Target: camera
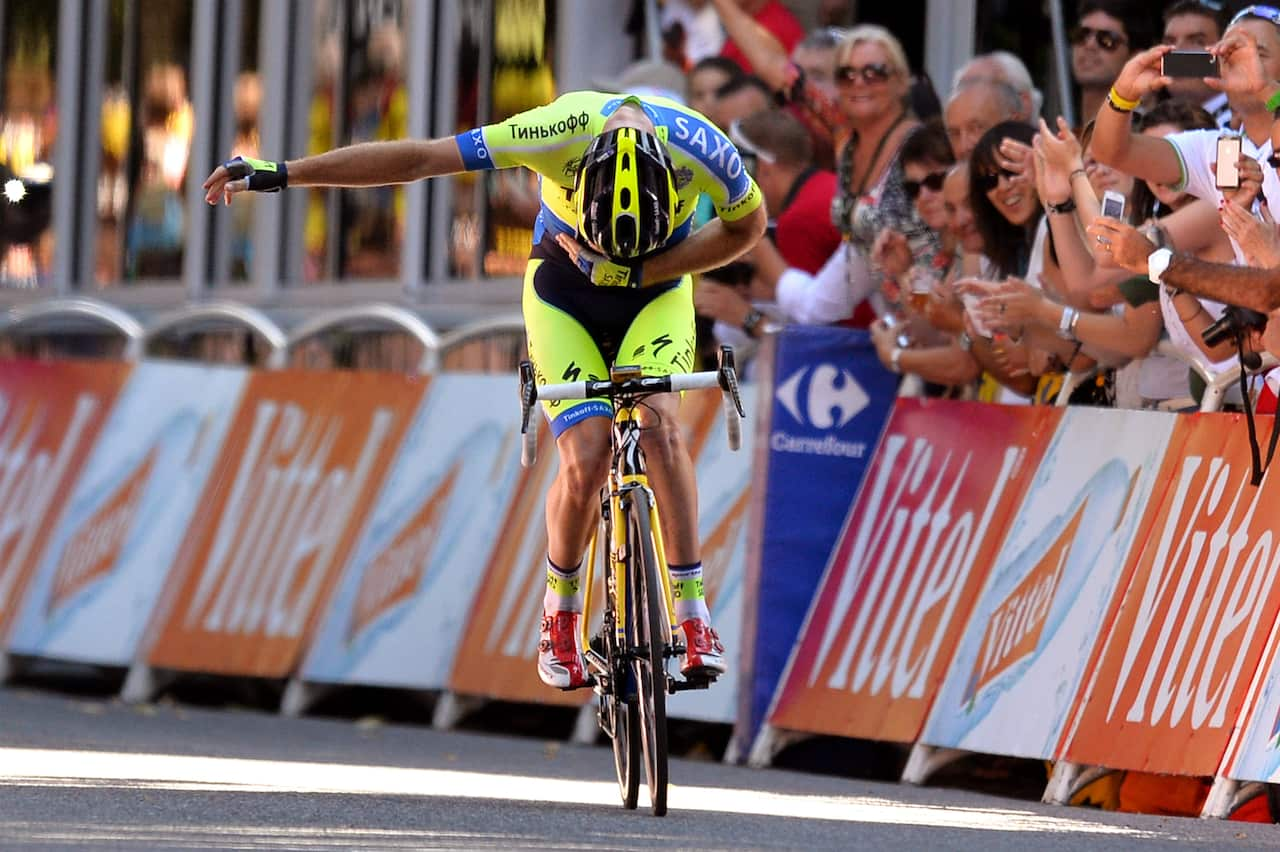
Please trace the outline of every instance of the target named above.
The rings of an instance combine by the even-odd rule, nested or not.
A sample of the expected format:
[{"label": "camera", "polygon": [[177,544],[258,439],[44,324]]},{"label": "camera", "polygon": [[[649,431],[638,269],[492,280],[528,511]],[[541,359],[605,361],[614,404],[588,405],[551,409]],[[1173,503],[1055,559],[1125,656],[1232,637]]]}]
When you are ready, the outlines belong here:
[{"label": "camera", "polygon": [[1254,331],[1262,331],[1266,326],[1269,319],[1266,315],[1250,309],[1237,306],[1228,306],[1219,318],[1202,332],[1202,338],[1206,346],[1215,347],[1226,341],[1237,341]]}]

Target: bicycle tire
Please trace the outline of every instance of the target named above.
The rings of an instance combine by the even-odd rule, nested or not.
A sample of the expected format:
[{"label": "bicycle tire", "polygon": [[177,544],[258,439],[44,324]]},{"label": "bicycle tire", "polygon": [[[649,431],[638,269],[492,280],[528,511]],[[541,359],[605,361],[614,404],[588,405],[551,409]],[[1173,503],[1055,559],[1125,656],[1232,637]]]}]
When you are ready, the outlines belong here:
[{"label": "bicycle tire", "polygon": [[642,488],[632,491],[628,525],[630,562],[629,590],[631,605],[628,609],[631,619],[633,646],[647,648],[647,653],[637,658],[633,663],[636,680],[641,733],[641,743],[652,811],[655,816],[665,816],[667,809],[668,774],[667,729],[665,701],[667,690],[665,663],[670,627],[665,613],[664,588],[658,574],[659,566],[650,523],[650,505],[648,493]]},{"label": "bicycle tire", "polygon": [[[602,628],[602,636],[607,659],[612,670],[609,693],[601,697],[610,716],[608,734],[611,739],[616,773],[623,807],[629,810],[637,809],[641,770],[641,750],[639,705],[634,698],[628,699],[627,666],[621,660],[615,627],[619,613],[625,612],[625,607],[614,596],[613,583],[608,584],[607,598],[611,612],[606,613]],[[612,537],[607,509],[602,513],[602,521],[598,534],[606,549]],[[605,557],[605,571],[609,570],[609,558]]]},{"label": "bicycle tire", "polygon": [[623,807],[629,810],[637,809],[641,770],[641,745],[639,705],[637,701],[629,701],[611,694],[604,699],[610,703],[612,744],[616,771]]}]

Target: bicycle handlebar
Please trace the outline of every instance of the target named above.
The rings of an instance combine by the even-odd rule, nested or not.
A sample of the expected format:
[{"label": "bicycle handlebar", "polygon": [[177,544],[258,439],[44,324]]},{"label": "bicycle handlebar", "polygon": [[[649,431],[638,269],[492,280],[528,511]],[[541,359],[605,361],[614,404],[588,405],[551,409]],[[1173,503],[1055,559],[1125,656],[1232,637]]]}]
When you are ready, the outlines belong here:
[{"label": "bicycle handlebar", "polygon": [[712,388],[718,388],[722,391],[729,449],[736,451],[741,447],[741,421],[745,416],[740,397],[732,347],[720,346],[720,365],[718,370],[660,376],[639,376],[616,381],[610,379],[543,385],[537,385],[531,361],[522,361],[519,366],[521,407],[522,465],[529,468],[536,460],[537,425],[529,423],[531,410],[538,400],[576,400],[647,396],[652,394]]}]

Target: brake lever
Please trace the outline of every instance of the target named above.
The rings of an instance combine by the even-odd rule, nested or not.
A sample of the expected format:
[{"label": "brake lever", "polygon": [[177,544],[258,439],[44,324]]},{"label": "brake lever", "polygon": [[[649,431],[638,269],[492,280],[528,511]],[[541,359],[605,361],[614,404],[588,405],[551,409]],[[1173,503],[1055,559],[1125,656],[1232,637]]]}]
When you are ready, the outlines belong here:
[{"label": "brake lever", "polygon": [[527,360],[519,362],[519,371],[521,406],[521,434],[526,434],[528,431],[531,412],[537,401],[537,388],[532,363]]},{"label": "brake lever", "polygon": [[745,411],[741,401],[735,366],[735,360],[732,348],[723,344],[720,348],[720,357],[718,382],[722,390],[729,393],[739,416],[745,418]]}]

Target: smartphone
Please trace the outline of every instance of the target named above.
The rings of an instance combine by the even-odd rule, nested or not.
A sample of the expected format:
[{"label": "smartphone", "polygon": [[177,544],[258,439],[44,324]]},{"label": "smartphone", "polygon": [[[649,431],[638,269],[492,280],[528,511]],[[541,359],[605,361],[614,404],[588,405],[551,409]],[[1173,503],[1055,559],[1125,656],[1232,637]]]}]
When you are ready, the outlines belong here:
[{"label": "smartphone", "polygon": [[1219,67],[1216,57],[1206,51],[1172,51],[1162,56],[1161,69],[1161,75],[1173,78],[1195,78],[1216,77],[1220,76]]},{"label": "smartphone", "polygon": [[1217,148],[1216,177],[1216,186],[1221,189],[1231,189],[1238,188],[1240,184],[1238,162],[1241,151],[1241,141],[1239,136],[1227,135],[1218,137]]},{"label": "smartphone", "polygon": [[1122,221],[1124,220],[1125,208],[1126,201],[1125,196],[1112,190],[1107,190],[1104,194],[1101,211],[1102,216]]}]

